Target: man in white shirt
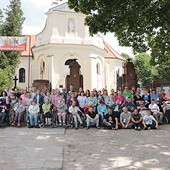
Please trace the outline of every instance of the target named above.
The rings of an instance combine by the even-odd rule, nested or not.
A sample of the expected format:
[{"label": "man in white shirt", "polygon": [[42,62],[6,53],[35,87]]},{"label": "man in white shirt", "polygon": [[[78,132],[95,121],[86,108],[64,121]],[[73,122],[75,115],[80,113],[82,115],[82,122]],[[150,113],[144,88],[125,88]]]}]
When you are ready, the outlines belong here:
[{"label": "man in white shirt", "polygon": [[146,112],[146,114],[143,118],[143,122],[144,128],[145,130],[149,129],[147,130],[152,129],[157,129],[158,127],[158,123],[156,119],[151,115],[151,111],[149,108]]},{"label": "man in white shirt", "polygon": [[76,101],[73,101],[71,106],[69,108],[69,113],[71,113],[74,119],[75,127],[76,131],[78,129],[78,125],[77,118],[80,123],[81,126],[83,123],[78,112],[81,112],[79,108],[79,107],[76,106]]}]

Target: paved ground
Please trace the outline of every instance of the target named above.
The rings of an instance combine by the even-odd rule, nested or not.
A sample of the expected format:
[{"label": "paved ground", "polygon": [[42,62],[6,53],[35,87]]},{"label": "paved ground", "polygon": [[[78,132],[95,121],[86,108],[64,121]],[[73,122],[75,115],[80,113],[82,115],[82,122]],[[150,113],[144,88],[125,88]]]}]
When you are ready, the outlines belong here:
[{"label": "paved ground", "polygon": [[132,130],[119,130],[117,131],[105,130],[89,129],[88,131],[83,129],[77,131],[73,130],[67,130],[64,137],[66,141],[65,145],[63,169],[66,170],[130,170],[128,169],[136,170],[170,170],[170,125],[163,125],[165,126],[160,126],[159,130],[138,131]]},{"label": "paved ground", "polygon": [[42,129],[44,128],[39,129],[17,128],[8,127],[10,128],[0,129],[0,170],[5,170],[28,169],[33,169],[37,170],[42,169],[42,170],[51,169],[62,169],[63,146],[61,145],[60,144],[60,137],[64,135],[64,129]]},{"label": "paved ground", "polygon": [[137,170],[170,170],[170,125],[165,125],[160,127],[159,130],[138,131],[132,130],[120,130],[116,131],[106,130],[92,128],[88,130],[82,129],[78,130],[68,129],[65,134],[65,130],[60,128],[48,129],[8,128],[0,128],[0,170],[6,170],[27,169],[40,170],[38,169],[47,170],[53,169],[74,170],[130,170],[128,169]]}]

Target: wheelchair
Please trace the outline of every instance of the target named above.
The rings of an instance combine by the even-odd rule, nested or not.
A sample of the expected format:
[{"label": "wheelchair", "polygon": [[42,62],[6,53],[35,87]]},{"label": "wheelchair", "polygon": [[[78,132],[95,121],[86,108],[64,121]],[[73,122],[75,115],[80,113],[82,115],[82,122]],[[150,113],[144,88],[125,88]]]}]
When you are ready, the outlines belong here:
[{"label": "wheelchair", "polygon": [[[67,124],[67,128],[72,128],[70,129],[75,128],[75,124],[74,119],[72,114],[68,112],[66,116]],[[78,112],[78,114],[79,114],[81,119],[83,123],[81,126],[80,123],[77,119],[78,125],[78,127],[82,127],[80,128],[86,127],[86,117],[84,113],[82,112]]]},{"label": "wheelchair", "polygon": [[9,115],[10,109],[6,109],[1,113],[0,126],[10,126],[10,120]]},{"label": "wheelchair", "polygon": [[17,114],[15,113],[14,109],[11,109],[10,112],[10,116],[9,114],[10,119],[9,117],[11,127],[12,126],[16,126],[19,120],[19,122],[20,126],[17,127],[24,126],[28,125],[27,124],[26,117],[26,111],[21,112],[23,113]]}]

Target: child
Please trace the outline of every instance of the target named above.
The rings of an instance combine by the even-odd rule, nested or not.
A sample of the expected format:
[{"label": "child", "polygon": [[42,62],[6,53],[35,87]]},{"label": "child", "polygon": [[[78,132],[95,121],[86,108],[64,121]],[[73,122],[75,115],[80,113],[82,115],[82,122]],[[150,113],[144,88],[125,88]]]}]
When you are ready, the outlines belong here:
[{"label": "child", "polygon": [[152,110],[148,109],[145,116],[143,118],[143,123],[145,130],[149,129],[147,130],[152,129],[157,129],[158,127],[158,123],[156,119],[151,115],[151,111]]},{"label": "child", "polygon": [[50,124],[51,122],[51,118],[52,116],[50,111],[51,109],[51,103],[50,105],[49,100],[45,100],[45,102],[42,106],[43,114],[43,122],[44,126]]},{"label": "child", "polygon": [[137,109],[135,109],[132,115],[131,119],[134,124],[135,130],[141,130],[142,124],[142,119],[143,121],[141,114],[140,115]]},{"label": "child", "polygon": [[76,106],[76,101],[73,101],[71,106],[69,108],[69,113],[71,113],[73,117],[75,125],[75,129],[77,130],[78,129],[78,125],[77,118],[79,121],[81,126],[83,123],[78,112],[82,112],[81,111],[79,108],[79,107]]}]

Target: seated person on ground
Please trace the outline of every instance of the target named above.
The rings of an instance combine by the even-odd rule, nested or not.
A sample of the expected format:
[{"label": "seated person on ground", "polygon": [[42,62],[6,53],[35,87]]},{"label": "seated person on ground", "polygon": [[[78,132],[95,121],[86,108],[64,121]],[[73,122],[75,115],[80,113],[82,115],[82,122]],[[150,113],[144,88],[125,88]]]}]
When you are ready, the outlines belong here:
[{"label": "seated person on ground", "polygon": [[145,116],[143,118],[143,124],[145,129],[157,129],[158,127],[158,123],[156,119],[151,115],[151,111],[152,110],[148,109]]},{"label": "seated person on ground", "polygon": [[81,111],[79,108],[79,107],[76,106],[76,101],[73,101],[71,106],[69,108],[69,113],[72,114],[74,120],[75,126],[76,131],[78,129],[78,125],[77,118],[80,123],[81,126],[83,123],[78,112],[82,112]]},{"label": "seated person on ground", "polygon": [[127,98],[123,106],[124,108],[125,106],[128,110],[129,111],[131,112],[134,111],[135,107],[136,109],[136,105],[133,103],[132,98]]},{"label": "seated person on ground", "polygon": [[19,127],[20,125],[22,116],[23,116],[25,111],[25,107],[23,103],[21,98],[19,98],[18,101],[14,106],[14,116],[13,114],[14,118],[14,119],[12,124],[13,126],[17,124]]},{"label": "seated person on ground", "polygon": [[133,123],[131,121],[131,111],[130,113],[126,107],[123,107],[122,111],[123,109],[123,111],[120,115],[120,123],[122,128],[125,129],[131,128],[133,125]]},{"label": "seated person on ground", "polygon": [[43,124],[44,126],[50,124],[51,124],[51,116],[52,118],[51,109],[51,104],[50,104],[48,99],[46,100],[45,101],[43,105],[42,104],[43,116]]},{"label": "seated person on ground", "polygon": [[87,127],[86,129],[89,129],[90,126],[97,126],[95,127],[99,128],[99,113],[98,115],[95,111],[94,113],[94,109],[91,105],[91,107],[89,107],[89,110],[86,115],[86,119]]},{"label": "seated person on ground", "polygon": [[65,119],[68,108],[67,105],[65,101],[65,99],[62,99],[60,104],[59,105],[57,109],[58,113],[57,113],[60,127],[61,125],[65,126],[65,121],[66,117]]},{"label": "seated person on ground", "polygon": [[38,124],[38,118],[40,110],[40,108],[36,101],[37,100],[33,100],[31,104],[28,109],[29,115],[28,114],[29,117],[30,123],[30,127],[31,129],[34,125],[37,129],[39,127]]},{"label": "seated person on ground", "polygon": [[132,115],[131,119],[133,123],[133,125],[136,131],[137,130],[141,130],[142,126],[142,122],[143,120],[141,114],[137,111],[139,110],[135,109]]},{"label": "seated person on ground", "polygon": [[104,127],[110,129],[115,130],[113,129],[117,130],[118,128],[118,117],[117,116],[119,115],[114,114],[112,110],[113,109],[109,107],[108,109],[108,113],[104,116],[103,125]]},{"label": "seated person on ground", "polygon": [[153,100],[152,98],[151,103],[149,106],[149,110],[150,108],[151,112],[156,119],[159,123],[162,123],[163,119],[163,114],[164,113],[160,112],[160,109],[158,105],[156,104],[154,98]]}]

